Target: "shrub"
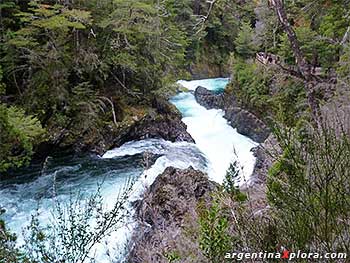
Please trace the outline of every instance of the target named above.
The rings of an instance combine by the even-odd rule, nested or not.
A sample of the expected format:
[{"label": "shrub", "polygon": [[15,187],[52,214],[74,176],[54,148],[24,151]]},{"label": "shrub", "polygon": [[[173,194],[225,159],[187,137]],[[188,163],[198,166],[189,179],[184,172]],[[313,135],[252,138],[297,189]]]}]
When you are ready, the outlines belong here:
[{"label": "shrub", "polygon": [[13,106],[8,108],[4,104],[0,104],[0,172],[3,172],[9,169],[23,166],[28,164],[33,154],[34,145],[36,145],[43,140],[43,135],[45,134],[45,130],[41,126],[39,120],[35,117],[26,115],[23,110]]},{"label": "shrub", "polygon": [[245,194],[240,191],[238,184],[240,180],[240,172],[237,161],[233,161],[230,165],[226,173],[223,185],[224,190],[231,196],[231,198],[237,201],[244,201],[248,198]]},{"label": "shrub", "polygon": [[335,251],[350,252],[348,240],[350,211],[350,190],[349,186],[350,170],[350,141],[348,135],[344,132],[337,132],[325,122],[317,127],[309,127],[307,135],[303,134],[301,141],[297,131],[286,131],[282,129],[276,129],[275,133],[278,137],[284,153],[270,171],[268,179],[268,196],[270,203],[273,207],[273,213],[279,232],[278,241],[289,246],[293,250],[315,251],[316,250],[324,252]]},{"label": "shrub", "polygon": [[200,247],[204,255],[213,262],[216,263],[222,262],[227,251],[231,250],[232,241],[230,236],[228,232],[229,223],[228,218],[223,212],[218,202],[213,202],[210,208],[201,210],[199,224],[200,222]]}]

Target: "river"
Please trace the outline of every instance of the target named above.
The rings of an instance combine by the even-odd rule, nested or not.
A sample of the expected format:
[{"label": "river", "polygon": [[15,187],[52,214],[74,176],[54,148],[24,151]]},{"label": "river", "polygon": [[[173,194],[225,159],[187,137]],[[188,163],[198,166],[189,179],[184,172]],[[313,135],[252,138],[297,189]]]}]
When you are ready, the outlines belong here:
[{"label": "river", "polygon": [[[222,183],[227,169],[232,161],[238,158],[240,164],[243,168],[240,183],[247,181],[253,170],[255,159],[251,151],[257,144],[246,137],[241,135],[227,123],[223,116],[224,112],[216,109],[208,110],[198,104],[195,99],[192,91],[199,85],[217,92],[223,91],[229,80],[220,78],[194,81],[178,81],[190,91],[182,92],[170,100],[180,111],[191,135],[197,143],[178,142],[174,143],[159,139],[150,139],[139,141],[129,142],[118,148],[108,151],[102,156],[63,156],[50,158],[44,170],[40,167],[31,167],[15,178],[0,183],[0,204],[6,211],[4,218],[8,224],[9,228],[19,236],[18,243],[24,243],[21,234],[22,230],[29,222],[32,214],[38,213],[41,224],[47,224],[52,216],[52,209],[54,197],[64,203],[78,193],[82,193],[86,195],[93,194],[101,184],[101,193],[106,207],[112,207],[116,200],[118,190],[122,188],[128,178],[135,178],[136,182],[130,197],[130,201],[140,198],[145,188],[152,184],[157,175],[163,172],[166,167],[171,166],[179,168],[186,168],[190,166],[208,173],[211,180]],[[124,245],[129,237],[134,223],[130,223],[111,234],[103,245],[95,246],[97,262],[109,262],[110,257],[116,259],[121,257]],[[142,161],[142,155],[145,151],[154,153],[160,156],[148,170],[144,171]]]}]

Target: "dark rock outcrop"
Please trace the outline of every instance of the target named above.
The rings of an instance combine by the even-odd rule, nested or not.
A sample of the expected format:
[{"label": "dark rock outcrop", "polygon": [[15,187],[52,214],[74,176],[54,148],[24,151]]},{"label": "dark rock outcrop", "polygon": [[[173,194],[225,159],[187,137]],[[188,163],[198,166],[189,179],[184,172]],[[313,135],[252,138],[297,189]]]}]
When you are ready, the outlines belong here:
[{"label": "dark rock outcrop", "polygon": [[[134,232],[132,240],[133,246],[129,255],[128,262],[133,263],[156,262],[168,262],[165,255],[170,247],[181,250],[181,246],[185,249],[184,253],[191,253],[186,246],[193,246],[198,248],[198,242],[193,242],[193,244],[189,244],[191,241],[183,236],[182,226],[186,220],[186,225],[193,224],[198,221],[197,208],[198,204],[202,199],[207,204],[210,199],[210,193],[216,189],[216,183],[209,181],[208,176],[196,170],[191,167],[187,169],[183,170],[176,169],[172,167],[168,167],[154,182],[145,194],[144,198],[136,204],[136,216],[139,223],[139,227]],[[206,262],[206,258],[199,258],[191,262]]]},{"label": "dark rock outcrop", "polygon": [[248,137],[253,140],[260,143],[264,142],[267,138],[269,136],[270,132],[266,125],[258,118],[253,114],[248,111],[238,107],[230,107],[225,109],[225,117],[229,122],[233,128],[237,128],[237,132]]},{"label": "dark rock outcrop", "polygon": [[119,146],[124,143],[129,141],[136,140],[151,138],[160,138],[174,142],[177,141],[181,141],[194,142],[194,141],[190,134],[186,131],[187,127],[181,120],[181,116],[174,114],[165,114],[163,115],[157,114],[153,115],[147,115],[140,121],[131,126],[129,130],[125,133],[117,137],[114,142],[114,146]]},{"label": "dark rock outcrop", "polygon": [[200,86],[196,89],[194,94],[197,102],[201,105],[208,109],[216,108],[217,109],[221,109],[225,111],[225,117],[233,128],[236,128],[239,133],[248,137],[255,141],[260,143],[264,142],[270,133],[268,128],[263,121],[262,121],[256,116],[250,112],[237,106],[236,99],[231,95],[227,93],[217,94]]},{"label": "dark rock outcrop", "polygon": [[215,94],[214,92],[207,89],[201,86],[198,86],[195,91],[194,94],[195,97],[197,102],[201,105],[207,109],[213,109],[211,108],[222,109],[224,106],[224,95],[222,94]]},{"label": "dark rock outcrop", "polygon": [[241,187],[241,190],[245,192],[249,192],[250,199],[253,210],[256,216],[266,215],[266,212],[271,208],[269,207],[266,195],[267,191],[267,178],[268,170],[282,153],[282,151],[276,139],[273,134],[270,134],[264,142],[258,146],[252,149],[256,160],[253,172],[251,176],[248,184]]},{"label": "dark rock outcrop", "polygon": [[266,184],[266,178],[269,169],[282,153],[282,151],[274,135],[270,134],[264,142],[258,146],[252,149],[253,153],[256,158],[256,162],[251,178],[251,183],[256,184]]},{"label": "dark rock outcrop", "polygon": [[148,113],[140,117],[135,116],[126,121],[120,122],[115,125],[111,123],[102,128],[97,132],[90,135],[82,135],[80,140],[76,141],[72,147],[77,152],[88,151],[93,152],[98,154],[102,154],[106,151],[114,147],[118,147],[127,142],[134,140],[138,140],[150,138],[158,138],[174,142],[179,141],[195,142],[191,136],[187,131],[187,126],[182,121],[181,113],[174,106],[164,99],[155,98],[152,102],[152,108],[149,108]]}]

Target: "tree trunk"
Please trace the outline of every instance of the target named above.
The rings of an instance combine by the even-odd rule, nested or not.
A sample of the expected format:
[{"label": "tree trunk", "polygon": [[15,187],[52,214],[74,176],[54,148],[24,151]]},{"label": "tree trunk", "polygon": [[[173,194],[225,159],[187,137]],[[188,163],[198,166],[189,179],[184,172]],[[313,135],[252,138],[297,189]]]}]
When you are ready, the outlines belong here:
[{"label": "tree trunk", "polygon": [[300,72],[307,81],[310,80],[311,76],[310,71],[311,71],[311,67],[310,66],[307,62],[300,48],[300,44],[299,43],[295,32],[288,20],[288,18],[282,0],[270,0],[270,4],[274,7],[280,23],[282,24],[284,30],[287,35],[288,38],[298,67]]},{"label": "tree trunk", "polygon": [[305,88],[307,96],[307,100],[310,108],[313,120],[317,122],[318,116],[318,112],[319,106],[317,100],[315,96],[315,89],[318,83],[319,78],[311,73],[311,65],[307,61],[300,47],[300,45],[295,32],[288,20],[287,14],[284,7],[282,0],[269,0],[270,4],[274,7],[276,13],[279,21],[281,23],[291,45],[292,50],[295,58],[298,69],[301,75],[305,82]]}]

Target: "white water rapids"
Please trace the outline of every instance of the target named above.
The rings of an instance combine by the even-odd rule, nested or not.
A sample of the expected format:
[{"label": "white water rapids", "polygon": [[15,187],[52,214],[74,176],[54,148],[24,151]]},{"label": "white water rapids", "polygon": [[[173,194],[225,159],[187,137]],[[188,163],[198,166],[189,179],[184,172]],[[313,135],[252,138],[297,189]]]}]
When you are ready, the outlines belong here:
[{"label": "white water rapids", "polygon": [[[37,209],[40,215],[39,219],[43,224],[48,223],[51,214],[53,191],[52,184],[55,179],[57,196],[64,202],[70,198],[70,193],[80,191],[87,194],[94,193],[97,188],[97,184],[104,180],[101,191],[106,207],[112,207],[116,200],[116,194],[128,177],[137,178],[130,201],[140,198],[145,188],[151,185],[154,180],[167,167],[172,166],[183,169],[190,166],[208,173],[211,180],[222,183],[227,169],[232,161],[238,159],[243,171],[241,182],[249,180],[249,176],[253,170],[255,159],[251,151],[257,144],[246,137],[239,134],[228,123],[223,117],[224,111],[214,109],[208,111],[197,103],[192,92],[199,85],[215,91],[223,91],[229,79],[207,79],[195,81],[179,81],[180,84],[187,88],[191,92],[182,92],[170,100],[181,112],[188,131],[194,139],[196,144],[184,142],[170,142],[158,139],[150,139],[139,141],[129,142],[120,147],[107,152],[100,158],[62,158],[62,160],[53,160],[45,172],[31,171],[19,179],[7,181],[0,183],[0,205],[6,209],[5,218],[11,230],[19,235],[19,242],[23,242],[20,236],[23,227],[27,225],[32,215]],[[101,245],[95,247],[94,252],[99,263],[120,262],[122,257],[121,251],[131,234],[134,222],[124,226],[107,237]],[[145,151],[160,155],[154,164],[147,170],[143,172],[140,164],[141,154]]]}]

